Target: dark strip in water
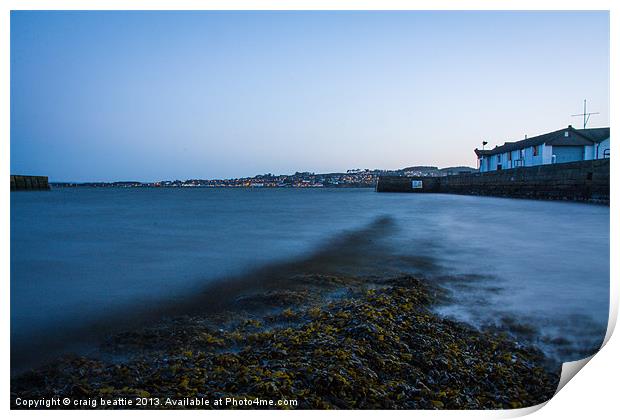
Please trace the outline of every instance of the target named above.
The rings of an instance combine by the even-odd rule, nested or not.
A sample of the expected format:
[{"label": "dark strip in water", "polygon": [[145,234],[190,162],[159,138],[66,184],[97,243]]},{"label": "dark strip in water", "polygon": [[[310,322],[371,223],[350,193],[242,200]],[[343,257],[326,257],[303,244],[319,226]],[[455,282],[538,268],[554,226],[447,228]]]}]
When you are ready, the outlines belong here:
[{"label": "dark strip in water", "polygon": [[[33,341],[20,346],[12,344],[11,351],[11,365],[13,373],[17,373],[50,360],[61,354],[72,351],[83,352],[114,332],[135,328],[167,317],[218,312],[239,305],[237,298],[249,292],[283,289],[299,274],[384,274],[390,272],[389,266],[395,266],[395,261],[383,239],[395,231],[395,223],[390,217],[380,217],[365,228],[338,236],[327,242],[315,252],[304,258],[269,265],[241,275],[212,281],[203,287],[188,291],[185,295],[177,296],[147,305],[139,305],[110,313],[96,321],[83,326],[71,329],[63,328],[33,337]],[[410,266],[419,266],[419,272],[431,272],[438,269],[433,259],[425,257],[410,257],[406,263]]]}]

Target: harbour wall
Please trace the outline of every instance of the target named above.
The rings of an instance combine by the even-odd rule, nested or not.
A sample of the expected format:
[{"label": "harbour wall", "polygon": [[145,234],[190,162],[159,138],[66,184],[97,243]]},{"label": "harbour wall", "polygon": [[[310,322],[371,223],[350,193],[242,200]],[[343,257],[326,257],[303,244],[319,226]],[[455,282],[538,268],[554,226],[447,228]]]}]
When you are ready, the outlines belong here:
[{"label": "harbour wall", "polygon": [[47,176],[34,176],[14,175],[10,175],[10,191],[25,190],[49,190],[50,188]]},{"label": "harbour wall", "polygon": [[376,187],[377,192],[445,193],[450,194],[480,195],[519,198],[581,201],[605,204],[609,204],[610,196],[610,159],[593,160],[525,167],[481,173],[480,172],[439,177],[407,177],[387,176],[379,177]]}]

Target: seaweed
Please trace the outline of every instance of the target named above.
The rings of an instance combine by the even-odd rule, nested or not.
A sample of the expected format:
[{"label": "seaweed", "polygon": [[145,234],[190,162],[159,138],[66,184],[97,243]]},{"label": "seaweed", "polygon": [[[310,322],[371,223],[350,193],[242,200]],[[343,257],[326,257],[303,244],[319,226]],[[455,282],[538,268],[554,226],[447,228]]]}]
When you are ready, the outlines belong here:
[{"label": "seaweed", "polygon": [[174,398],[209,397],[292,399],[299,401],[295,408],[319,409],[493,409],[525,407],[541,403],[553,397],[559,378],[558,372],[547,370],[543,353],[536,349],[523,346],[498,331],[479,331],[465,324],[438,317],[430,309],[442,291],[410,275],[382,279],[340,278],[333,276],[302,276],[291,282],[288,290],[269,291],[239,298],[236,302],[250,302],[251,311],[230,312],[226,321],[198,316],[163,320],[159,325],[111,336],[103,348],[109,353],[125,352],[128,358],[120,363],[84,357],[68,356],[12,379],[11,388],[13,409],[15,398],[41,398],[53,395],[85,398],[142,397]]}]

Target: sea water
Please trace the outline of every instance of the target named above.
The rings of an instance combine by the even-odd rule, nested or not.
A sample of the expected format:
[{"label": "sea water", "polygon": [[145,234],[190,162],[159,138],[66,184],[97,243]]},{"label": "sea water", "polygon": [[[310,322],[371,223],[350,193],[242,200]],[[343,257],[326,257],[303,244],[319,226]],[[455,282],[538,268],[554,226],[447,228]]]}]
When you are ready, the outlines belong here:
[{"label": "sea water", "polygon": [[11,347],[14,367],[35,364],[51,352],[45,348],[45,340],[56,336],[68,348],[77,337],[69,333],[92,323],[104,323],[111,313],[136,311],[184,298],[209,283],[220,282],[223,288],[230,276],[248,276],[265,266],[316,257],[316,267],[327,264],[334,270],[356,271],[361,275],[395,275],[408,272],[437,283],[449,291],[449,297],[434,308],[440,314],[482,328],[492,327],[511,330],[527,344],[535,344],[560,362],[589,356],[601,343],[607,327],[609,304],[609,207],[585,204],[437,194],[379,194],[370,189],[261,189],[159,188],[92,188],[80,187],[38,192],[11,192]]}]

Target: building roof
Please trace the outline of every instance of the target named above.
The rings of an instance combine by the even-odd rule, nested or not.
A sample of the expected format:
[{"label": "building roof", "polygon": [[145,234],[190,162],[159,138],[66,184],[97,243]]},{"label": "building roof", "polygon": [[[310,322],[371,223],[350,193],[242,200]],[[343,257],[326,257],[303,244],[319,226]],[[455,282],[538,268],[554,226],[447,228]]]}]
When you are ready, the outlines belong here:
[{"label": "building roof", "polygon": [[610,138],[610,127],[604,127],[602,128],[579,129],[575,130],[587,137],[594,142],[599,143],[604,140]]},{"label": "building roof", "polygon": [[590,145],[596,142],[599,142],[609,137],[609,128],[599,128],[578,130],[569,125],[568,127],[552,132],[525,139],[520,141],[508,142],[489,150],[480,150],[476,148],[474,151],[478,157],[494,155],[522,149],[543,144],[543,143],[555,146],[581,146]]}]

